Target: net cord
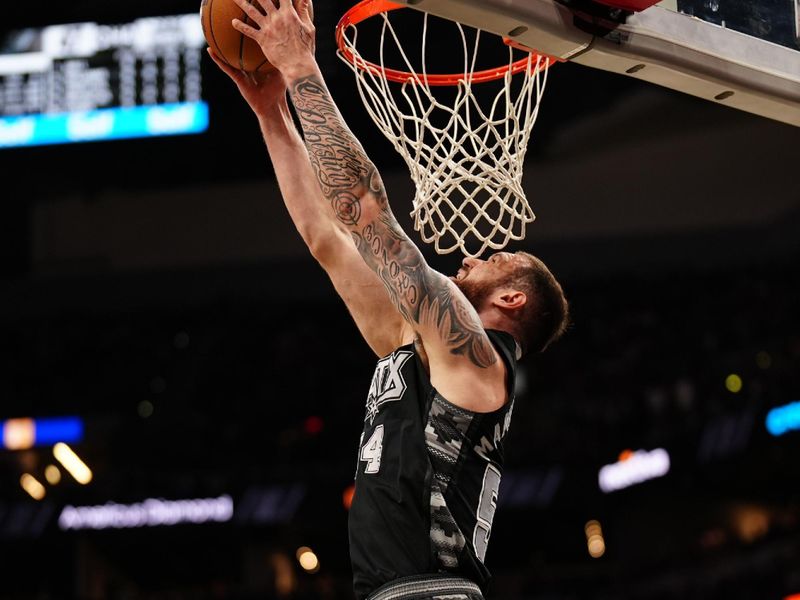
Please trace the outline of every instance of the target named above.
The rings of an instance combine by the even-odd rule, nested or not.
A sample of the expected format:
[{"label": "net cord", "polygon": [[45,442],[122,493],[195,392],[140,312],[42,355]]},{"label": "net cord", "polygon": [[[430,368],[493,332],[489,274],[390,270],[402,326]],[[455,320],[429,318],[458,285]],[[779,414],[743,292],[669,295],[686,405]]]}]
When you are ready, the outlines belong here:
[{"label": "net cord", "polygon": [[[457,22],[463,53],[463,77],[458,83],[455,98],[451,106],[440,103],[428,81],[427,61],[428,13],[423,18],[421,77],[412,65],[387,14],[381,13],[380,70],[367,67],[357,49],[358,30],[351,24],[352,37],[345,35],[345,41],[354,58],[353,64],[343,58],[355,73],[359,94],[369,115],[407,164],[416,189],[411,215],[416,229],[426,243],[432,243],[437,253],[444,254],[459,250],[467,256],[479,256],[488,248],[500,250],[512,240],[524,239],[526,225],[536,219],[522,187],[523,162],[547,79],[546,59],[532,54],[528,56],[528,68],[518,75],[523,81],[515,97],[512,91],[512,73],[506,72],[501,87],[486,111],[472,92],[471,76],[477,63],[481,31],[476,29],[474,46],[471,52],[464,27]],[[386,76],[385,50],[387,35],[397,47],[411,77],[405,83],[392,86]],[[431,117],[438,111],[448,116],[446,124],[435,126]],[[513,62],[513,50],[508,47],[509,65]]]}]

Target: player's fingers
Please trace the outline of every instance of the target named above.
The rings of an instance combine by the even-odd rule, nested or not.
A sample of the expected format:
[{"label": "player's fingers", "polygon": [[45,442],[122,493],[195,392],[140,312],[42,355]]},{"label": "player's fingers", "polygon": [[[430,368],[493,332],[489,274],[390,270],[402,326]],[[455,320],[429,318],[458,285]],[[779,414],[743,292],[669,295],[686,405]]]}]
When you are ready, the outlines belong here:
[{"label": "player's fingers", "polygon": [[237,84],[241,83],[243,79],[243,76],[241,72],[235,69],[225,62],[209,47],[207,50],[208,54],[221,70],[233,80]]},{"label": "player's fingers", "polygon": [[233,28],[242,33],[246,36],[258,42],[259,30],[254,28],[238,19],[233,19],[232,24]]},{"label": "player's fingers", "polygon": [[297,0],[297,10],[298,14],[302,21],[306,24],[310,24],[312,21],[310,14],[310,0]]},{"label": "player's fingers", "polygon": [[267,16],[276,11],[278,7],[277,1],[273,0],[255,0],[260,5]]},{"label": "player's fingers", "polygon": [[246,15],[257,24],[260,25],[262,24],[265,17],[250,1],[246,0],[234,0],[235,4],[241,8]]}]

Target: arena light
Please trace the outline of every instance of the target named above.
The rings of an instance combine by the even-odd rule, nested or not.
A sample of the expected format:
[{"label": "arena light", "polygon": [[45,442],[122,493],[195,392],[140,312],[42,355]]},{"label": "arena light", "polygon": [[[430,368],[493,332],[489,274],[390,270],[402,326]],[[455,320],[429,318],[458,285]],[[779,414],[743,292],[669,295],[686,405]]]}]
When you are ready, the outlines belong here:
[{"label": "arena light", "polygon": [[3,436],[3,444],[6,449],[13,450],[18,450],[27,449],[33,447],[35,442],[35,425],[33,419],[14,419],[3,422],[2,428]]},{"label": "arena light", "polygon": [[593,538],[589,539],[587,545],[589,553],[592,558],[599,558],[603,556],[605,552],[605,543],[603,538],[599,536],[594,536]]},{"label": "arena light", "polygon": [[55,445],[53,449],[54,456],[78,483],[85,485],[91,482],[93,475],[91,470],[67,444],[60,442]]},{"label": "arena light", "polygon": [[318,435],[324,428],[324,421],[320,417],[312,415],[307,418],[304,422],[304,429],[305,433],[311,436]]},{"label": "arena light", "polygon": [[666,475],[670,468],[670,457],[666,450],[659,448],[651,451],[639,450],[635,452],[625,451],[618,462],[603,466],[600,470],[598,475],[599,487],[605,494]]},{"label": "arena light", "polygon": [[740,376],[734,373],[727,376],[725,380],[725,386],[728,391],[735,394],[740,392],[743,386],[743,382]]},{"label": "arena light", "polygon": [[355,485],[351,484],[343,491],[342,498],[344,507],[346,510],[350,510],[353,500],[355,492]]},{"label": "arena light", "polygon": [[599,522],[595,520],[587,522],[584,529],[587,540],[587,548],[589,553],[592,558],[601,558],[605,552],[606,548],[601,526]]},{"label": "arena light", "polygon": [[775,437],[781,436],[791,431],[795,431],[800,430],[800,401],[777,407],[769,411],[766,418],[766,427],[769,433]]},{"label": "arena light", "polygon": [[742,505],[733,508],[730,513],[731,523],[731,527],[742,542],[749,544],[767,535],[770,529],[771,514],[768,509],[762,506],[754,505]]},{"label": "arena light", "polygon": [[80,442],[83,438],[84,432],[83,421],[78,417],[63,417],[61,418],[47,418],[39,419],[27,418],[11,419],[1,423],[3,445],[6,449],[15,450],[27,449],[36,446],[48,446],[59,442],[74,443]]},{"label": "arena light", "polygon": [[83,421],[77,417],[63,417],[65,418],[35,419],[36,435],[36,445],[52,445],[60,442],[69,443],[77,443],[83,440],[84,432]]},{"label": "arena light", "polygon": [[297,549],[296,556],[301,567],[308,573],[314,573],[318,572],[320,568],[320,564],[317,555],[309,548],[304,546]]},{"label": "arena light", "polygon": [[45,477],[50,485],[57,485],[61,480],[61,472],[56,466],[51,464],[46,467],[45,472]]},{"label": "arena light", "polygon": [[20,479],[20,485],[30,496],[36,500],[42,500],[46,494],[45,487],[36,478],[26,472]]},{"label": "arena light", "polygon": [[170,526],[181,524],[201,524],[213,522],[228,522],[233,518],[234,508],[232,497],[224,495],[216,498],[169,500],[151,498],[139,503],[126,505],[110,502],[103,505],[91,506],[65,506],[59,517],[58,524],[61,530],[96,530]]},{"label": "arena light", "polygon": [[154,406],[151,402],[147,400],[143,400],[138,404],[137,411],[140,417],[145,419],[151,417],[154,411]]}]

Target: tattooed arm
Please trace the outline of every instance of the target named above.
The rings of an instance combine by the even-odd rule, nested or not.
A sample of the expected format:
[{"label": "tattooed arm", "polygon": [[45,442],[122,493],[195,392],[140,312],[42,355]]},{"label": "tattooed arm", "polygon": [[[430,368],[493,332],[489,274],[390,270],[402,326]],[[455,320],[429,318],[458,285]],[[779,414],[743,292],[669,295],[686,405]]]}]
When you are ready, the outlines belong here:
[{"label": "tattooed arm", "polygon": [[452,402],[473,410],[493,410],[505,402],[504,367],[488,338],[477,313],[453,282],[428,266],[420,251],[401,229],[389,207],[387,195],[379,173],[345,123],[328,90],[313,56],[313,28],[307,18],[307,0],[301,0],[297,13],[290,2],[283,1],[277,10],[268,0],[260,3],[267,14],[263,17],[254,10],[248,11],[246,0],[235,0],[255,23],[253,27],[234,20],[238,30],[259,42],[266,56],[285,78],[304,134],[306,147],[321,193],[329,207],[331,218],[348,230],[363,261],[384,285],[388,298],[419,339],[428,358],[432,384]]},{"label": "tattooed arm", "polygon": [[318,70],[315,66],[309,73],[291,78],[289,91],[305,135],[305,141],[319,185],[337,220],[350,230],[362,259],[384,284],[392,302],[420,338],[430,364],[432,383],[447,397],[457,404],[468,402],[473,409],[494,408],[506,398],[491,397],[486,406],[474,406],[473,402],[483,402],[484,396],[474,392],[485,385],[496,391],[496,378],[502,380],[503,368],[476,311],[451,280],[429,267],[420,251],[401,229],[390,209],[385,188],[376,168],[345,124]]},{"label": "tattooed arm", "polygon": [[302,139],[293,121],[286,99],[286,86],[279,72],[255,79],[233,69],[209,51],[211,57],[222,71],[231,78],[257,117],[273,166],[284,202],[292,220],[311,253],[327,273],[366,341],[378,356],[385,356],[401,344],[405,323],[398,311],[392,306],[383,284],[361,259],[348,230],[332,217],[329,207],[321,192]]}]

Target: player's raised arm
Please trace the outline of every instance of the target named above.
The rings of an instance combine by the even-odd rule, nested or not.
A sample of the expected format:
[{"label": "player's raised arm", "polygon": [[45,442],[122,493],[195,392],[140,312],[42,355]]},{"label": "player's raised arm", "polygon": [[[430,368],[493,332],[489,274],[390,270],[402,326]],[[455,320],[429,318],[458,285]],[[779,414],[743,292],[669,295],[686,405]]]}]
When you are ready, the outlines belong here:
[{"label": "player's raised arm", "polygon": [[[248,12],[253,26],[234,20],[234,26],[240,31],[258,41],[270,62],[280,70],[285,78],[305,136],[305,142],[318,183],[336,219],[350,231],[363,260],[381,279],[393,303],[422,339],[430,361],[432,379],[444,366],[450,374],[460,374],[468,378],[478,370],[502,368],[475,309],[448,278],[430,268],[419,250],[398,225],[389,207],[387,196],[379,173],[345,123],[326,86],[313,55],[313,28],[307,16],[307,3],[300,1],[298,11],[286,0],[277,9],[267,0],[262,0],[266,17],[254,10]],[[239,5],[247,11],[244,1]]]},{"label": "player's raised arm", "polygon": [[304,143],[293,121],[286,99],[286,84],[278,71],[256,76],[248,75],[232,68],[210,51],[208,52],[219,68],[231,78],[257,117],[274,169],[285,205],[299,233],[313,255],[330,277],[338,293],[344,301],[366,341],[378,356],[384,356],[400,345],[404,327],[404,320],[390,303],[386,290],[378,278],[362,261],[346,228],[332,217],[326,202],[322,195]]},{"label": "player's raised arm", "polygon": [[336,218],[350,230],[363,259],[384,283],[392,300],[404,317],[423,337],[426,347],[438,342],[452,354],[463,356],[476,366],[487,367],[496,361],[495,353],[484,331],[477,313],[449,279],[429,267],[420,251],[399,226],[389,207],[386,191],[378,171],[344,123],[316,67],[314,72],[293,78],[289,89],[305,133],[306,143],[322,191],[330,203]]}]

